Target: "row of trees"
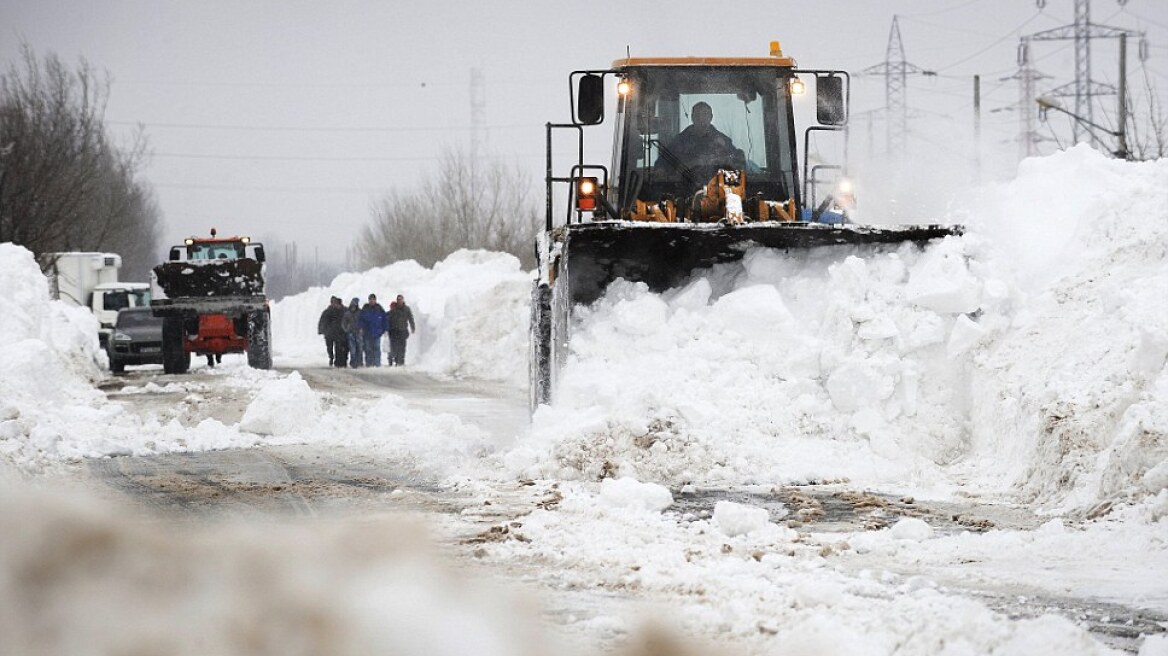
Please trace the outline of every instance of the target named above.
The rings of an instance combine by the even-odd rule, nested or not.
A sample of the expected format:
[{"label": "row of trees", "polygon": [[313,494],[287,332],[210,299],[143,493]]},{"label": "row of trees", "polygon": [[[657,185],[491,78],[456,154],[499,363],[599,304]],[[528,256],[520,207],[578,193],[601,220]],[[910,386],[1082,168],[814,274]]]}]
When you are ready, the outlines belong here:
[{"label": "row of trees", "polygon": [[71,69],[52,53],[40,60],[26,43],[21,50],[21,59],[0,76],[0,241],[20,244],[35,254],[64,251],[106,251],[119,253],[123,259],[123,278],[144,279],[158,258],[162,218],[151,188],[138,178],[146,156],[146,141],[140,132],[126,148],[114,144],[104,125],[104,114],[109,91],[109,79],[99,76],[84,60]]},{"label": "row of trees", "polygon": [[374,204],[370,223],[363,228],[354,247],[358,265],[365,268],[385,265],[399,260],[412,259],[428,267],[461,248],[483,249],[511,253],[528,269],[535,267],[533,240],[541,220],[538,205],[533,198],[530,175],[516,164],[509,165],[495,157],[479,163],[459,149],[451,149],[444,152],[435,175],[408,191],[395,190]]}]

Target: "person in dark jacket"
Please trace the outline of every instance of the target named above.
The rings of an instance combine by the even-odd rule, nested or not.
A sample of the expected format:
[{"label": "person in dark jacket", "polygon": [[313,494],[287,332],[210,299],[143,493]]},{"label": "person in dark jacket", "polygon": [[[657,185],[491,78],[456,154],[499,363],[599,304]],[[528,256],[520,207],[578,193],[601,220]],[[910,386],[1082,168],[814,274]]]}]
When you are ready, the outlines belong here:
[{"label": "person in dark jacket", "polygon": [[344,308],[339,297],[332,296],[328,307],[323,311],[318,322],[318,333],[324,337],[326,348],[329,358],[329,366],[344,366],[347,358],[347,345],[341,325],[341,321],[344,314]]},{"label": "person in dark jacket", "polygon": [[361,328],[364,350],[365,366],[380,367],[380,340],[386,330],[387,324],[386,312],[378,302],[375,294],[370,294],[367,302],[358,315],[358,324]]},{"label": "person in dark jacket", "polygon": [[349,355],[349,367],[356,368],[363,366],[364,360],[363,354],[364,346],[358,321],[360,310],[359,298],[354,297],[346,309],[341,322],[342,328],[345,332]]},{"label": "person in dark jacket", "polygon": [[389,362],[390,366],[404,366],[406,346],[409,335],[415,331],[415,325],[412,311],[405,302],[403,295],[398,295],[392,304],[387,318],[390,346]]}]

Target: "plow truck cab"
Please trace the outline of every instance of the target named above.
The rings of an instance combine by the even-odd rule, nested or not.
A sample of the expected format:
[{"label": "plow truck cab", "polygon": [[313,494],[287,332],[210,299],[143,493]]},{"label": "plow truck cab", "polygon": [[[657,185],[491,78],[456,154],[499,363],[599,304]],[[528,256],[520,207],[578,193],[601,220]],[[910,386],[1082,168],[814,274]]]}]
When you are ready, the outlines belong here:
[{"label": "plow truck cab", "polygon": [[220,237],[213,228],[210,238],[190,237],[170,249],[168,261],[158,265],[152,271],[152,312],[163,320],[162,335],[163,366],[166,373],[184,373],[189,369],[191,354],[206,356],[212,365],[225,353],[246,353],[250,367],[266,370],[271,367],[270,311],[265,293],[263,245],[244,237]]},{"label": "plow truck cab", "polygon": [[[772,42],[768,57],[652,57],[619,59],[608,69],[575,71],[570,74],[571,122],[547,124],[546,225],[537,242],[538,276],[532,291],[530,382],[532,407],[552,401],[559,368],[566,356],[572,307],[596,301],[614,279],[642,282],[658,293],[684,283],[695,271],[741,259],[749,247],[796,249],[842,245],[920,243],[962,232],[958,225],[859,225],[850,216],[855,201],[846,173],[849,74],[840,70],[801,69]],[[584,161],[586,129],[604,123],[609,106],[614,106],[611,160],[603,164]],[[813,119],[799,131],[795,97],[813,98]],[[817,146],[822,138],[839,141],[840,161],[826,161]],[[570,152],[553,154],[556,137],[567,133]],[[554,209],[557,194],[567,202],[561,214]]]}]

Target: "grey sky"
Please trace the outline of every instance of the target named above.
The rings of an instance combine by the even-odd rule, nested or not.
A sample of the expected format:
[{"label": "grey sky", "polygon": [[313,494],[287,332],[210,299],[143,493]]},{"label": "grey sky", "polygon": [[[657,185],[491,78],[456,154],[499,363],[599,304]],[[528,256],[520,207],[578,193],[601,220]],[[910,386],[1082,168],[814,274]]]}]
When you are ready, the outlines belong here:
[{"label": "grey sky", "polygon": [[[633,55],[764,55],[772,38],[804,66],[858,70],[883,61],[892,15],[898,13],[908,60],[942,76],[909,79],[909,106],[920,111],[914,123],[938,126],[920,133],[920,148],[960,156],[964,150],[948,135],[968,128],[972,74],[984,76],[983,147],[999,172],[1011,165],[1016,152],[1017,112],[993,111],[1017,102],[1017,83],[999,80],[1015,72],[1018,37],[1072,22],[1074,0],[1047,0],[1041,12],[1033,0],[848,0],[715,3],[679,0],[666,4],[623,0],[462,3],[317,2],[264,0],[132,1],[0,0],[0,57],[7,68],[24,39],[41,55],[51,50],[70,62],[81,56],[114,78],[106,119],[120,136],[142,123],[155,153],[144,175],[154,185],[168,225],[167,241],[210,229],[298,242],[302,253],[339,261],[369,217],[369,204],[390,188],[407,189],[435,167],[443,148],[469,148],[471,137],[471,69],[480,69],[484,85],[483,132],[488,151],[529,169],[533,186],[543,182],[544,122],[567,119],[567,75],[573,69],[606,67],[629,47]],[[1092,21],[1148,31],[1150,80],[1168,93],[1168,0],[1092,0]],[[1042,44],[1034,53],[1039,69],[1065,84],[1074,72],[1071,42]],[[859,112],[883,106],[884,80],[858,78],[852,108]],[[1115,45],[1101,42],[1094,49],[1094,77],[1104,83],[1116,80]],[[862,156],[883,140],[883,124],[875,119],[871,140],[865,124],[855,123],[852,151]],[[1132,44],[1131,83],[1143,84]],[[595,132],[590,138],[603,143],[608,133]]]}]

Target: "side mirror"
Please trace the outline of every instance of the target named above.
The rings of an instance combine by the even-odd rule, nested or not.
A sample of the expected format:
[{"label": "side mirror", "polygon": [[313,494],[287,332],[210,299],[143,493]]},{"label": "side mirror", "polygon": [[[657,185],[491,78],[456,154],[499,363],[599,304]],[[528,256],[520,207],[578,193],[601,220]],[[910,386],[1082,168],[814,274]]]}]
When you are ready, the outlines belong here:
[{"label": "side mirror", "polygon": [[843,78],[837,75],[816,77],[817,109],[817,122],[823,125],[833,126],[845,124],[847,117],[847,111],[844,103]]},{"label": "side mirror", "polygon": [[576,113],[578,122],[585,125],[595,125],[604,121],[604,100],[603,77],[598,75],[588,74],[579,78]]},{"label": "side mirror", "polygon": [[264,248],[262,244],[254,244],[254,256],[256,261],[262,263],[265,261],[265,255]]},{"label": "side mirror", "polygon": [[169,255],[169,261],[177,261],[181,260],[181,250],[177,247],[171,247]]}]

